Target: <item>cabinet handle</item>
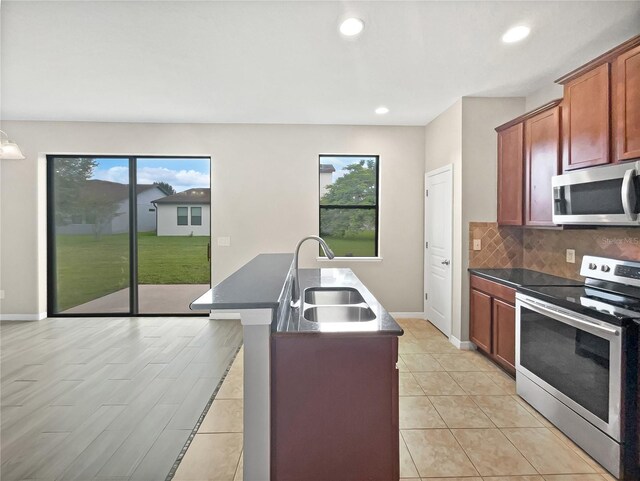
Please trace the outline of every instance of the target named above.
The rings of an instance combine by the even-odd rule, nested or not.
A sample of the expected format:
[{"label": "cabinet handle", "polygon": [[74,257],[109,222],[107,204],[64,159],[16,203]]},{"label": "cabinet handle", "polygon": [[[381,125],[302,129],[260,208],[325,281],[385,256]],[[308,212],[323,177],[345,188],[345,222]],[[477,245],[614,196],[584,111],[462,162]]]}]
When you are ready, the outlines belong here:
[{"label": "cabinet handle", "polygon": [[440,263],[443,265],[450,265],[450,261],[449,260],[445,260]]}]

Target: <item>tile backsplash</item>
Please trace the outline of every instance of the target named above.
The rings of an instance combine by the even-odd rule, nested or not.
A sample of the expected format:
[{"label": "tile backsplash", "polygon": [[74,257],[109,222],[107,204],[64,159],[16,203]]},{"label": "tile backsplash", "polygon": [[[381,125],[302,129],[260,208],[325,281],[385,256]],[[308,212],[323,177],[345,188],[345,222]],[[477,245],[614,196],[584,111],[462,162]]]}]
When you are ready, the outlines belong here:
[{"label": "tile backsplash", "polygon": [[[469,267],[474,268],[507,268],[522,267],[523,261],[523,230],[516,227],[499,227],[497,223],[477,222],[471,222],[469,225]],[[481,243],[481,250],[477,251],[473,250],[473,239],[480,239]]]},{"label": "tile backsplash", "polygon": [[[592,255],[631,260],[640,260],[640,228],[612,228],[556,230],[552,229],[531,229],[515,227],[503,227],[493,223],[472,222],[469,226],[469,267],[480,268],[522,267],[573,279],[580,279],[579,272],[583,255]],[[575,263],[566,263],[566,249],[575,249]],[[473,239],[481,239],[482,247],[480,251],[473,251]]]}]

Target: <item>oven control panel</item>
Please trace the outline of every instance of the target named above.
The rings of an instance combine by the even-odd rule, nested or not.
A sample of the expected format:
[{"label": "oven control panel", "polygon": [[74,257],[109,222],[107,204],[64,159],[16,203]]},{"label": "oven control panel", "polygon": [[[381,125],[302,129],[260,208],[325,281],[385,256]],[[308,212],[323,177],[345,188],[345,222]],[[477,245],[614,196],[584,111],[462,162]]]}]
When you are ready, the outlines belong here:
[{"label": "oven control panel", "polygon": [[621,277],[632,279],[640,280],[640,267],[629,266],[621,265],[617,265],[614,271],[614,275]]},{"label": "oven control panel", "polygon": [[622,284],[640,287],[640,262],[621,260],[592,256],[584,256],[581,267],[580,275],[590,278],[614,282]]}]

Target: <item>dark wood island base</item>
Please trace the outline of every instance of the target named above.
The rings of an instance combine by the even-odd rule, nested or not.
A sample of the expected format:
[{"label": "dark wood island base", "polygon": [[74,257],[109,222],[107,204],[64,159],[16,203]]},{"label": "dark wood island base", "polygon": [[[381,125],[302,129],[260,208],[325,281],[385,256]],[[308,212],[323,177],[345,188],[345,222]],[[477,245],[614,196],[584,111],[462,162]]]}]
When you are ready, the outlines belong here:
[{"label": "dark wood island base", "polygon": [[323,334],[271,335],[271,481],[397,481],[399,477],[399,441],[398,372],[396,364],[398,359],[398,337],[394,335]]}]

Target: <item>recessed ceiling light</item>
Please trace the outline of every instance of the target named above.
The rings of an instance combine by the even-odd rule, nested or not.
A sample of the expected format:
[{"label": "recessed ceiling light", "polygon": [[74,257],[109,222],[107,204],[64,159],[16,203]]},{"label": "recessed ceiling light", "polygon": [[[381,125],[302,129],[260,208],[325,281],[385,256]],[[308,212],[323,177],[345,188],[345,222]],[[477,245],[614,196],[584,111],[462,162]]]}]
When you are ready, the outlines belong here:
[{"label": "recessed ceiling light", "polygon": [[377,108],[376,107],[375,112],[376,114],[381,115],[387,114],[389,112],[389,108],[388,108],[385,106],[381,106]]},{"label": "recessed ceiling light", "polygon": [[352,17],[348,18],[341,23],[339,29],[342,35],[349,37],[353,37],[361,33],[364,27],[364,22],[358,18]]},{"label": "recessed ceiling light", "polygon": [[528,36],[530,32],[530,28],[526,26],[517,26],[509,29],[502,37],[502,41],[506,43],[512,43],[517,42],[522,40]]}]

